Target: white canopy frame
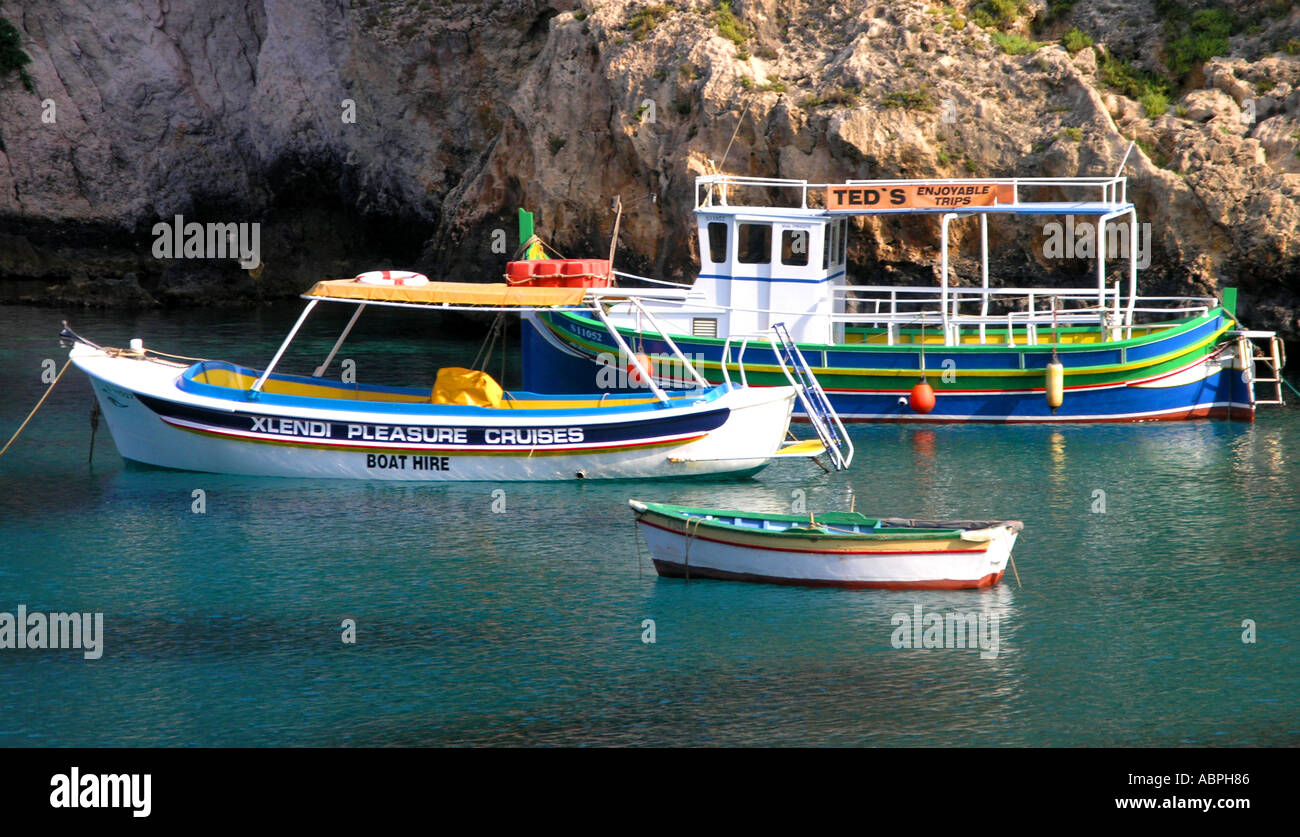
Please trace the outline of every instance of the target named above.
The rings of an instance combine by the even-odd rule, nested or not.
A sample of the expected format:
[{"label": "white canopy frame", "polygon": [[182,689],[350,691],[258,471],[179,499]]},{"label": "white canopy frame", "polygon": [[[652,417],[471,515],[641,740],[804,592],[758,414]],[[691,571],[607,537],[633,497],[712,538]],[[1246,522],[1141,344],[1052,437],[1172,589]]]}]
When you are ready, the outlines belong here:
[{"label": "white canopy frame", "polygon": [[[869,179],[820,184],[798,179],[746,177],[717,174],[696,177],[696,212],[723,211],[738,215],[759,206],[783,206],[779,211],[798,216],[834,217],[842,215],[939,214],[941,239],[941,281],[939,306],[945,343],[951,345],[960,342],[959,295],[950,294],[950,226],[954,220],[975,215],[980,217],[981,302],[978,323],[980,344],[986,343],[990,293],[988,222],[989,214],[1074,216],[1095,217],[1097,288],[1094,305],[1103,342],[1125,334],[1131,336],[1137,299],[1137,276],[1138,226],[1135,206],[1127,200],[1127,178],[1122,175],[1123,161],[1115,175],[1088,177]],[[928,204],[889,206],[883,204],[829,208],[809,205],[809,192],[846,186],[885,189],[893,187],[967,187],[973,185],[998,188],[999,199],[989,204],[948,209]],[[1126,218],[1130,233],[1128,244],[1129,274],[1128,303],[1121,308],[1118,286],[1112,316],[1106,285],[1106,224]],[[787,190],[795,195],[790,202],[754,203],[743,200],[744,189]],[[1023,190],[1034,187],[1050,188],[1064,194],[1082,192],[1083,199],[1042,201],[1022,198]],[[1050,289],[1038,289],[1043,296],[1051,296]]]},{"label": "white canopy frame", "polygon": [[[497,306],[366,300],[341,297],[323,297],[304,295],[307,304],[267,366],[248,391],[248,399],[255,399],[312,312],[320,301],[352,304],[358,306],[323,363],[314,370],[313,377],[321,377],[354,327],[362,312],[369,306],[445,311],[463,311],[524,312],[556,309],[557,306]],[[608,317],[606,307],[614,300],[626,300],[638,310],[669,348],[675,358],[702,390],[713,386],[682,351],[663,325],[641,302],[637,295],[606,291],[587,294],[583,306],[558,306],[569,311],[594,313],[658,400],[665,404],[670,403],[670,397],[655,381],[650,369],[633,351]]]}]

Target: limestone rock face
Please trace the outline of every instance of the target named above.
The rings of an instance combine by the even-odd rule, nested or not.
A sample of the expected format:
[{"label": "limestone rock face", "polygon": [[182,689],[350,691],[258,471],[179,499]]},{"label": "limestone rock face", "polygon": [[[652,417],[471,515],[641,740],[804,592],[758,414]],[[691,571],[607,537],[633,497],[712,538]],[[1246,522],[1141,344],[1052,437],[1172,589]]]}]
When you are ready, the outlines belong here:
[{"label": "limestone rock face", "polygon": [[[1154,70],[1168,50],[1153,0],[1094,0],[1037,35],[1027,21],[1050,5],[1036,0],[1006,30],[1035,42],[1017,56],[977,24],[976,2],[828,2],[824,0],[734,0],[728,13],[715,2],[623,0],[325,0],[321,2],[133,0],[102,7],[63,0],[32,1],[0,10],[19,30],[34,93],[13,74],[0,81],[0,298],[136,304],[259,299],[293,294],[317,279],[388,264],[467,281],[493,279],[518,244],[513,213],[521,205],[537,211],[539,232],[562,253],[602,255],[608,250],[614,195],[625,204],[616,262],[634,272],[688,281],[695,266],[693,178],[716,165],[731,173],[829,182],[863,177],[1113,175],[1131,143],[1128,192],[1149,228],[1150,265],[1140,280],[1147,293],[1213,292],[1239,285],[1247,324],[1300,337],[1300,57],[1268,45],[1300,43],[1300,10],[1273,11],[1191,75],[1163,115],[1107,84],[1109,55],[1138,55],[1138,70]],[[850,275],[863,282],[930,282],[938,269],[934,218],[855,219]],[[229,259],[194,262],[154,258],[154,225],[180,214],[190,221],[259,222],[263,268],[249,273]],[[1090,281],[1088,263],[1046,259],[1041,226],[991,224],[994,283]],[[958,280],[975,281],[976,224],[958,224]],[[1069,24],[1091,32],[1097,46],[1070,53],[1054,41]]]},{"label": "limestone rock face", "polygon": [[1205,122],[1216,117],[1228,121],[1235,118],[1240,119],[1242,111],[1232,96],[1215,88],[1192,90],[1182,100],[1186,119],[1198,122]]}]

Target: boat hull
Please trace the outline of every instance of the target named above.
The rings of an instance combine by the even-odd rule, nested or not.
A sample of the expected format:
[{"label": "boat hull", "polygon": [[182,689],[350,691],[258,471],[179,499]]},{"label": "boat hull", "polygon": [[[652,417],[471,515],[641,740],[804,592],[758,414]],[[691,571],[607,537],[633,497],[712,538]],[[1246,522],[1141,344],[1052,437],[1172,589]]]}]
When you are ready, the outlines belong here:
[{"label": "boat hull", "polygon": [[406,410],[386,415],[353,407],[288,409],[281,399],[236,401],[197,396],[176,386],[184,367],[148,359],[109,355],[78,343],[71,358],[88,375],[116,445],[124,458],[158,467],[237,475],[419,481],[480,481],[598,479],[640,479],[751,475],[765,466],[777,451],[787,431],[795,394],[793,389],[737,388],[709,400],[628,415],[610,414],[617,411],[529,411],[447,407],[424,415]]},{"label": "boat hull", "polygon": [[802,586],[868,589],[974,589],[997,585],[1005,572],[1018,532],[1010,530],[987,542],[973,543],[958,539],[900,543],[886,541],[877,545],[833,545],[827,538],[824,545],[796,548],[775,545],[760,535],[736,535],[703,530],[648,512],[638,516],[638,525],[659,576],[678,578],[709,578]]},{"label": "boat hull", "polygon": [[[920,376],[921,356],[911,347],[802,346],[840,419],[855,422],[908,422],[1095,423],[1219,418],[1252,421],[1255,415],[1251,360],[1242,356],[1240,344],[1226,335],[1227,322],[1219,315],[1174,335],[1112,349],[1102,345],[1062,355],[1068,372],[1062,405],[1055,411],[1047,404],[1044,370],[1051,353],[1040,347],[964,347],[959,353],[940,346],[927,349],[924,363],[938,403],[929,414],[912,409],[907,396]],[[523,332],[525,385],[529,388],[589,386],[600,369],[593,359],[600,353],[614,351],[575,315],[548,312],[531,318]],[[722,350],[717,341],[678,335],[673,338],[710,380],[721,380]],[[756,345],[746,350],[745,363],[752,384],[781,382],[770,370],[770,350]],[[647,352],[660,352],[661,346],[647,334],[639,339]],[[734,345],[727,363],[733,380],[740,379]],[[628,340],[638,340],[636,332],[628,332]]]}]

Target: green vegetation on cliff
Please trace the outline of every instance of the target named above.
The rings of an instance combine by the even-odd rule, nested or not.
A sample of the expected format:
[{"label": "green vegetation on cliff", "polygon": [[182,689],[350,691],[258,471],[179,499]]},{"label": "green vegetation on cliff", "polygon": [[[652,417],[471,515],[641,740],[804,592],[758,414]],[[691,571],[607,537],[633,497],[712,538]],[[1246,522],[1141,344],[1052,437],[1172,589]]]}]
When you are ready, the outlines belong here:
[{"label": "green vegetation on cliff", "polygon": [[17,28],[8,19],[0,18],[0,77],[7,77],[10,73],[17,71],[24,87],[28,92],[35,93],[34,86],[30,77],[26,71],[25,66],[31,62],[31,58],[21,47],[21,37]]}]

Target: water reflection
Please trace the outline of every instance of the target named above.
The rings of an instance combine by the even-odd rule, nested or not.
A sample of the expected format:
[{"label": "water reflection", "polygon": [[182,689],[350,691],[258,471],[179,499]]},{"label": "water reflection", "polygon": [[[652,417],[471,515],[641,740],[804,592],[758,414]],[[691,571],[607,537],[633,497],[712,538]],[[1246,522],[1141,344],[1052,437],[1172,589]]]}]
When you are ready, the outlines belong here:
[{"label": "water reflection", "polygon": [[[1300,723],[1294,653],[1283,639],[1300,633],[1294,590],[1300,583],[1300,481],[1295,478],[1300,410],[1261,410],[1257,423],[1204,422],[1103,426],[852,426],[858,459],[848,472],[825,474],[806,461],[777,462],[752,480],[549,484],[416,484],[238,478],[123,467],[102,426],[94,469],[86,467],[88,386],[71,371],[0,467],[0,584],[9,605],[106,611],[106,657],[93,667],[56,656],[0,654],[0,692],[14,696],[0,721],[0,744],[88,745],[441,744],[1143,745],[1288,743]],[[982,591],[848,591],[658,578],[636,540],[627,498],[787,513],[798,496],[810,511],[855,509],[867,515],[1023,519],[1026,526],[1013,555],[1022,578]],[[15,428],[41,393],[40,361],[55,354],[59,318],[114,345],[138,335],[165,350],[264,364],[299,310],[123,313],[0,308],[6,364],[0,365],[0,423]],[[921,612],[998,618],[998,655],[985,659],[977,648],[894,648],[894,617]],[[405,333],[356,356],[363,374],[392,348],[424,336]],[[434,359],[473,357],[476,341],[426,344]],[[358,620],[358,646],[339,643],[339,620]],[[1241,643],[1244,618],[1258,620],[1260,643]],[[206,514],[190,513],[194,488],[207,490]],[[645,618],[658,624],[655,644],[641,641]],[[1106,510],[1093,513],[1091,490],[1106,490]],[[496,488],[505,490],[504,511],[491,510]]]},{"label": "water reflection", "polygon": [[1065,485],[1066,479],[1066,439],[1064,434],[1058,429],[1053,428],[1048,436],[1049,474],[1053,487],[1058,489]]}]

